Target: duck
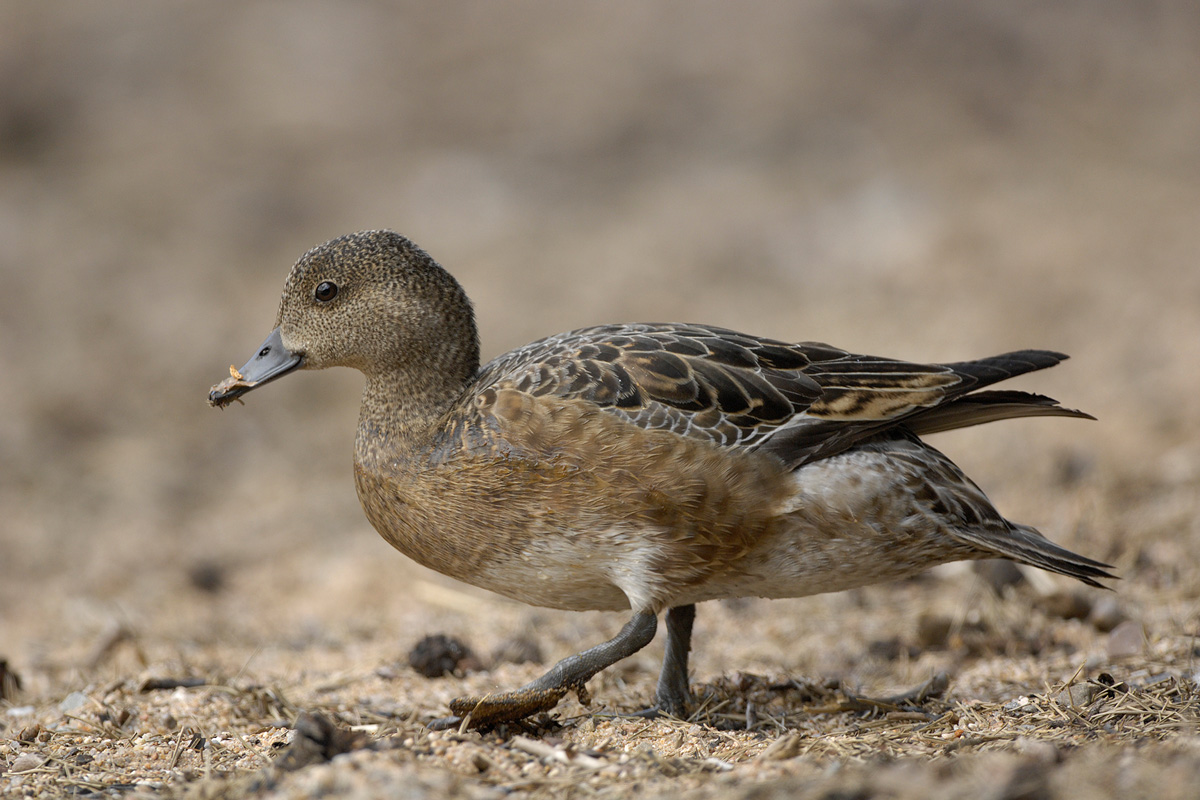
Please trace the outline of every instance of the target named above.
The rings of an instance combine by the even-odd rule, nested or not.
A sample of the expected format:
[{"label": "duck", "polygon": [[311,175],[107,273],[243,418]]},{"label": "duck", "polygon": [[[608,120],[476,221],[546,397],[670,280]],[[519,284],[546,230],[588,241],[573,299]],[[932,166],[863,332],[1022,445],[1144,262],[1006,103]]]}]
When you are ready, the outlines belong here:
[{"label": "duck", "polygon": [[472,304],[458,281],[415,243],[391,230],[369,230],[338,237],[304,253],[287,275],[273,329],[252,357],[209,391],[209,404],[220,408],[292,372],[342,366],[359,370],[365,378],[354,448],[354,480],[364,514],[385,541],[417,563],[453,578],[531,605],[557,609],[629,612],[629,619],[614,637],[560,661],[522,688],[456,699],[432,727],[483,727],[518,721],[554,708],[569,692],[588,704],[586,684],[595,674],[649,645],[663,618],[666,648],[649,713],[685,717],[692,702],[687,671],[697,604],[717,599],[803,597],[905,578],[950,561],[1002,558],[1103,587],[1111,566],[1052,543],[1033,527],[1009,521],[951,460],[923,440],[929,434],[1012,418],[1049,416],[1094,419],[1041,394],[986,388],[1006,379],[1056,365],[1068,357],[1058,352],[1027,349],[970,361],[928,364],[856,354],[819,342],[788,343],[704,324],[638,323],[586,327],[540,339],[483,364]]}]

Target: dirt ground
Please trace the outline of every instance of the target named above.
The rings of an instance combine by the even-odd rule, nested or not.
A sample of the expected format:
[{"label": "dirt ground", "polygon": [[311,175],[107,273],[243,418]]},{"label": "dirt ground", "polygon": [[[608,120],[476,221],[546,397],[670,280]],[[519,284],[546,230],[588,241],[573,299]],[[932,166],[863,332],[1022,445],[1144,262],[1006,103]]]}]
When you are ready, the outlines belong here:
[{"label": "dirt ground", "polygon": [[[1195,3],[870,2],[752,3],[239,3],[71,0],[0,5],[0,685],[0,793],[6,796],[375,797],[988,798],[1195,797],[1200,783],[1200,10]],[[532,726],[477,734],[426,730],[454,696],[516,686],[560,658],[614,634],[624,617],[526,608],[422,570],[385,546],[358,509],[349,467],[360,377],[342,370],[289,378],[220,413],[205,406],[207,388],[248,357],[270,329],[284,275],[300,252],[337,234],[384,226],[407,233],[456,274],[476,303],[487,358],[545,334],[601,322],[682,319],[917,360],[961,360],[1029,346],[1065,350],[1072,361],[1013,383],[1094,413],[1099,421],[1024,420],[943,435],[934,440],[986,489],[1002,511],[1077,551],[1112,563],[1122,578],[1109,593],[1029,571],[1019,580],[953,564],[915,581],[799,600],[715,602],[699,608],[691,678],[704,703],[691,721],[648,721],[610,714],[641,708],[652,695],[661,641],[592,680],[590,709],[570,700]],[[435,632],[460,637],[477,655],[448,677],[423,678],[407,664],[412,645]]]}]

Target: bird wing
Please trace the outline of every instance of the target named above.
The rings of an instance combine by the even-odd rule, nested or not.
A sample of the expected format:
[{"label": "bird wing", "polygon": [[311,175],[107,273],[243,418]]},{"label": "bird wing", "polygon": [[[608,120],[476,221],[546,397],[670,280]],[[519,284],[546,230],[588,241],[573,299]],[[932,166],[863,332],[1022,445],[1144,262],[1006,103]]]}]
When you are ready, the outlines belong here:
[{"label": "bird wing", "polygon": [[[474,395],[489,389],[512,389],[534,396],[584,400],[646,429],[660,429],[725,445],[770,452],[792,467],[840,452],[866,437],[944,407],[973,390],[1020,373],[1054,365],[1066,356],[1046,351],[1022,351],[973,362],[927,365],[855,354],[817,342],[785,343],[710,326],[687,324],[628,324],[586,328],[543,339],[503,355],[483,367],[467,393]],[[1004,400],[962,406],[959,413],[944,412],[925,428],[940,430],[1016,415],[1021,393],[1004,393]],[[1030,395],[1044,414],[1047,399]]]}]

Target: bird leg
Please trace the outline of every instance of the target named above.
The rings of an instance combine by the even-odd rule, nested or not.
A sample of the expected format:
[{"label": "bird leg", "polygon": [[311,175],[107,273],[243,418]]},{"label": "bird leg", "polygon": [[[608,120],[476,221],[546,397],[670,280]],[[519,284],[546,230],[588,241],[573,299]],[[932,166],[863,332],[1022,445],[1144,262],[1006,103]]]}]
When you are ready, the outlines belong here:
[{"label": "bird leg", "polygon": [[[554,707],[570,691],[576,691],[582,702],[587,703],[586,682],[598,672],[640,650],[652,640],[657,628],[657,616],[649,610],[636,613],[614,638],[562,660],[541,677],[514,691],[488,695],[459,697],[450,703],[450,709],[455,716],[434,720],[429,727],[436,729],[456,728],[469,714],[471,728],[519,720]],[[686,646],[684,656],[686,664]]]},{"label": "bird leg", "polygon": [[655,694],[655,707],[657,711],[681,718],[685,715],[691,700],[688,682],[688,661],[695,611],[695,604],[671,607],[666,614],[667,635],[664,659]]}]

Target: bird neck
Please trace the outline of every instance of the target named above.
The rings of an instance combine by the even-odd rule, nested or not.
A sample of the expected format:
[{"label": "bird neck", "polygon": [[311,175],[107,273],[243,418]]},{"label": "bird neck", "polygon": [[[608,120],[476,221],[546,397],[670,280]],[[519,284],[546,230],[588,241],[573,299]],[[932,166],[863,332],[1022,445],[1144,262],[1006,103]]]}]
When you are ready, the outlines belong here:
[{"label": "bird neck", "polygon": [[448,413],[461,395],[470,379],[454,372],[426,373],[419,380],[409,373],[394,371],[368,374],[363,391],[356,442],[356,462],[362,467],[374,470],[384,469],[412,459],[433,446],[437,434],[445,424]]}]

